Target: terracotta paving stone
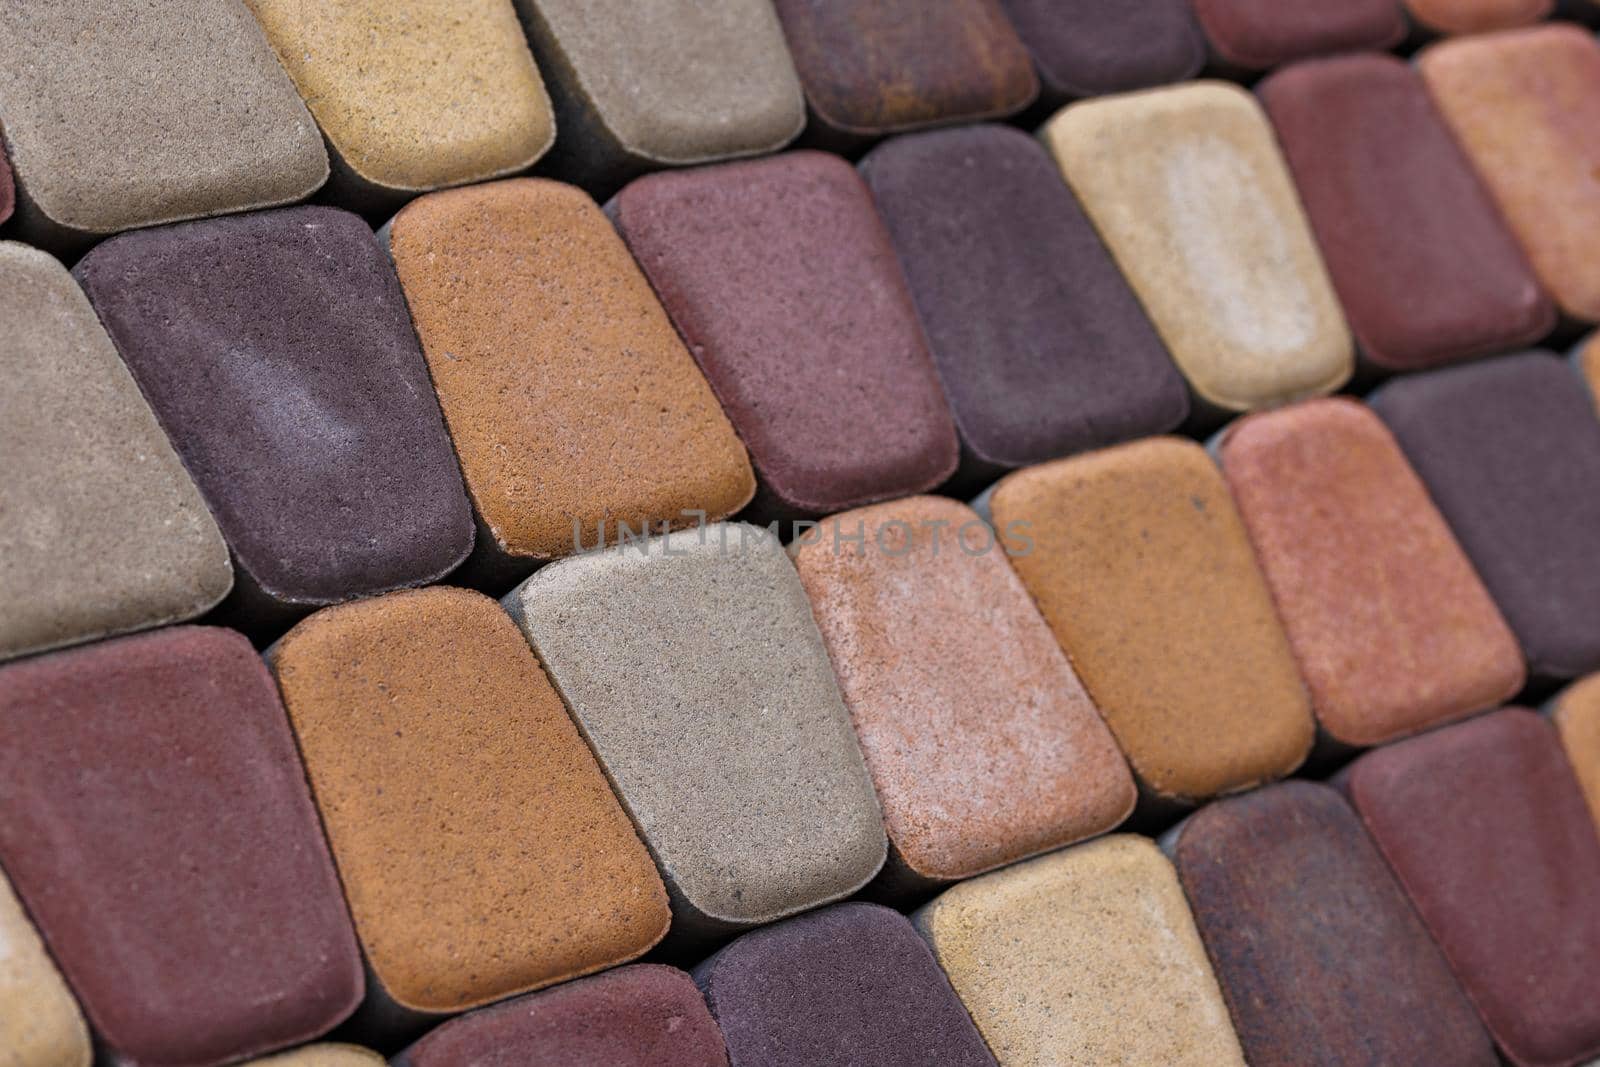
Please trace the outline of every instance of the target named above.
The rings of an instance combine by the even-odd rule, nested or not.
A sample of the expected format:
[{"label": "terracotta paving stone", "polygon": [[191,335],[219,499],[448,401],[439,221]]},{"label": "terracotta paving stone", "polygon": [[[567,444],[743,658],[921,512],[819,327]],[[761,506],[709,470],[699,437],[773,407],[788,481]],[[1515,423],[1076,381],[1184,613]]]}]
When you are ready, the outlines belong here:
[{"label": "terracotta paving stone", "polygon": [[876,1067],[918,1067],[935,1062],[943,1067],[993,1067],[995,1060],[926,945],[906,918],[884,907],[846,902],[743,935],[697,968],[695,974],[726,1040],[732,1067],[850,1067],[868,1062]]},{"label": "terracotta paving stone", "polygon": [[1398,0],[1229,0],[1193,0],[1197,17],[1208,38],[1214,57],[1226,66],[1254,72],[1311,56],[1367,49],[1384,50],[1399,44],[1407,33],[1406,22]]},{"label": "terracotta paving stone", "polygon": [[93,1054],[89,1034],[74,998],[4,876],[0,872],[0,1005],[0,1062],[9,1067],[90,1067]]},{"label": "terracotta paving stone", "polygon": [[1507,29],[1537,22],[1551,15],[1556,8],[1555,0],[1403,0],[1408,13],[1424,29],[1441,34],[1465,34]]},{"label": "terracotta paving stone", "polygon": [[214,1067],[315,1039],[349,1015],[362,996],[361,959],[289,726],[271,676],[247,640],[230,630],[184,626],[34,658],[0,668],[0,717],[7,743],[0,747],[0,860],[110,1056],[122,1062],[180,1067]]},{"label": "terracotta paving stone", "polygon": [[1168,846],[1248,1060],[1255,1067],[1306,1067],[1311,1064],[1369,1067],[1496,1066],[1499,1058],[1473,1007],[1355,813],[1331,788],[1295,780],[1209,805],[1172,831]]},{"label": "terracotta paving stone", "polygon": [[1231,425],[1217,448],[1219,460],[1296,654],[1320,727],[1334,742],[1359,746],[1380,744],[1502,704],[1521,689],[1525,673],[1520,647],[1475,570],[1382,421],[1362,404],[1344,399],[1325,399],[1249,416]]},{"label": "terracotta paving stone", "polygon": [[693,980],[682,971],[652,963],[623,967],[469,1013],[440,1026],[393,1061],[394,1067],[518,1067],[525,1064],[547,1064],[573,1067],[727,1067],[728,1059],[721,1034]]},{"label": "terracotta paving stone", "polygon": [[1415,370],[1523,347],[1539,340],[1555,326],[1556,313],[1489,194],[1436,109],[1418,72],[1396,57],[1366,54],[1311,61],[1283,69],[1256,88],[1274,125],[1343,307],[1365,357],[1384,371]]},{"label": "terracotta paving stone", "polygon": [[1173,438],[1156,438],[1016,472],[997,484],[987,502],[995,527],[1012,552],[1011,562],[1053,630],[1152,801],[1192,802],[1258,785],[1295,771],[1310,750],[1314,729],[1308,697],[1271,596],[1221,474],[1200,446]]},{"label": "terracotta paving stone", "polygon": [[330,192],[343,202],[365,207],[391,204],[409,194],[501,176],[528,168],[550,148],[556,133],[551,106],[511,0],[453,0],[446,18],[433,0],[359,0],[330,4],[308,4],[300,0],[246,0],[325,136],[335,165]]},{"label": "terracotta paving stone", "polygon": [[805,92],[808,115],[807,139],[841,148],[891,133],[928,126],[1006,117],[1027,107],[1038,95],[1039,85],[1029,54],[997,0],[945,0],[935,5],[909,0],[817,4],[809,0],[773,0]]},{"label": "terracotta paving stone", "polygon": [[779,542],[761,528],[740,524],[715,524],[571,558],[546,567],[504,598],[657,861],[672,900],[674,945],[687,948],[711,937],[776,920],[851,895],[877,874],[887,851],[880,811],[833,672],[798,576]]},{"label": "terracotta paving stone", "polygon": [[494,600],[465,590],[433,586],[325,609],[298,624],[273,648],[273,664],[374,981],[369,992],[414,1013],[454,1013],[636,958],[664,935],[669,919],[666,897],[652,861],[517,627]]},{"label": "terracotta paving stone", "polygon": [[1243,1067],[1245,1062],[1223,999],[1172,866],[1148,838],[1114,835],[979,877],[950,888],[912,917],[999,1062],[1006,1067],[1050,1067],[1062,1064],[1163,1064],[1172,1067]]},{"label": "terracotta paving stone", "polygon": [[574,187],[540,179],[520,179],[429,195],[404,208],[388,230],[389,243],[481,524],[477,554],[488,564],[531,566],[618,538],[617,522],[634,529],[692,522],[683,512],[698,509],[714,521],[740,509],[755,492],[749,460],[710,388],[626,248],[592,199]]},{"label": "terracotta paving stone", "polygon": [[52,0],[46,3],[8,3],[0,7],[0,51],[16,59],[0,68],[0,96],[5,112],[5,138],[18,186],[18,231],[29,242],[74,249],[124,229],[291,203],[312,195],[328,176],[328,160],[316,126],[247,9],[239,0]]},{"label": "terracotta paving stone", "polygon": [[610,207],[617,225],[747,446],[759,480],[755,512],[765,520],[816,516],[932,489],[954,473],[959,455],[957,437],[895,251],[864,182],[845,161],[820,152],[795,152],[764,160],[647,176],[625,188]]},{"label": "terracotta paving stone", "polygon": [[193,618],[219,603],[234,581],[226,547],[211,514],[79,287],[61,264],[46,253],[14,242],[0,242],[0,369],[6,384],[0,395],[0,512],[6,516],[0,535],[0,659]]},{"label": "terracotta paving stone", "polygon": [[1574,363],[1596,401],[1597,406],[1600,406],[1600,333],[1590,337],[1578,350],[1574,356]]},{"label": "terracotta paving stone", "polygon": [[1600,886],[1600,840],[1553,726],[1528,711],[1509,709],[1370,752],[1345,771],[1344,785],[1372,835],[1510,1062],[1518,1067],[1563,1067],[1600,1054],[1600,1003],[1592,995],[1593,960],[1600,957],[1600,914],[1593,906],[1596,886]]},{"label": "terracotta paving stone", "polygon": [[964,505],[943,498],[919,497],[832,516],[791,548],[876,786],[893,852],[885,874],[918,883],[956,880],[1109,830],[1132,811],[1136,791],[1121,754],[1060,648],[981,518]]},{"label": "terracotta paving stone", "polygon": [[859,164],[896,248],[961,438],[963,483],[987,484],[1007,469],[1173,429],[1188,415],[1187,390],[1162,343],[1088,220],[1037,139],[1001,126],[975,126],[900,136],[878,146]]},{"label": "terracotta paving stone", "polygon": [[1055,106],[1074,98],[1127,91],[1186,80],[1200,71],[1206,57],[1206,45],[1187,0],[1121,0],[1113,5],[1100,0],[1001,0],[1001,4],[1032,56],[1041,84],[1041,98]]},{"label": "terracotta paving stone", "polygon": [[1063,109],[1040,133],[1161,335],[1175,361],[1201,400],[1224,411],[1248,410],[1335,391],[1348,379],[1354,366],[1351,337],[1269,123],[1255,99],[1238,87],[1218,82],[1196,82],[1177,87],[1082,101]]},{"label": "terracotta paving stone", "polygon": [[1600,168],[1600,45],[1587,29],[1564,23],[1444,41],[1420,52],[1417,63],[1440,109],[1497,200],[1544,285],[1567,316],[1580,321],[1600,321],[1600,263],[1591,252],[1600,237],[1600,185],[1593,176]]},{"label": "terracotta paving stone", "polygon": [[1600,498],[1600,427],[1590,395],[1570,368],[1550,354],[1534,352],[1393,380],[1368,400],[1393,433],[1519,639],[1532,675],[1549,678],[1574,677],[1600,668]]},{"label": "terracotta paving stone", "polygon": [[1560,735],[1570,763],[1585,794],[1596,825],[1600,828],[1600,675],[1591,675],[1573,684],[1560,693],[1552,703],[1552,716]]},{"label": "terracotta paving stone", "polygon": [[555,104],[559,135],[546,167],[605,196],[633,176],[663,167],[690,165],[778,151],[801,133],[805,120],[804,96],[771,0],[515,0]]},{"label": "terracotta paving stone", "polygon": [[369,228],[357,216],[326,207],[303,207],[195,222],[121,235],[98,246],[74,271],[119,351],[208,502],[234,555],[237,582],[228,620],[255,628],[290,620],[317,606],[437,580],[462,561],[473,543],[470,508],[398,282]]}]

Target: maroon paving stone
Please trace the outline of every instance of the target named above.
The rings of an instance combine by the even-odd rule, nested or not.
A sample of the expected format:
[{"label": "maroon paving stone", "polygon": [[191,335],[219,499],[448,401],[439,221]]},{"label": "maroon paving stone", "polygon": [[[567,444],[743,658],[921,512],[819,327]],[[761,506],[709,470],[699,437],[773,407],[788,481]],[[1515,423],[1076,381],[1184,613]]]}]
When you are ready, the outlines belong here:
[{"label": "maroon paving stone", "polygon": [[885,134],[935,125],[1004,117],[1026,108],[1038,94],[1038,82],[1029,54],[996,0],[829,0],[774,0],[805,93],[808,115],[807,140],[836,148],[847,148]]},{"label": "maroon paving stone", "polygon": [[745,934],[699,966],[694,973],[725,1038],[732,1067],[928,1067],[994,1067],[994,1059],[928,947],[905,917],[882,906],[846,902]]},{"label": "maroon paving stone", "polygon": [[1535,351],[1392,380],[1368,400],[1393,432],[1519,639],[1535,677],[1565,679],[1600,669],[1600,422],[1583,382],[1560,358]]},{"label": "maroon paving stone", "polygon": [[1276,130],[1336,288],[1365,357],[1381,368],[1397,371],[1420,369],[1520,348],[1536,342],[1556,324],[1556,312],[1492,200],[1432,102],[1421,76],[1409,65],[1391,55],[1363,54],[1303,62],[1270,76],[1257,89]]},{"label": "maroon paving stone", "polygon": [[238,565],[230,619],[283,621],[318,606],[437,580],[464,559],[473,542],[472,512],[396,275],[369,227],[355,215],[325,207],[300,207],[180,224],[125,234],[97,246],[75,270],[105,326],[215,515]]},{"label": "maroon paving stone", "polygon": [[1188,389],[1142,308],[1042,145],[1009,126],[973,126],[904,136],[880,144],[860,164],[900,259],[961,439],[963,482],[989,481],[1011,469],[1172,429],[1189,414]]},{"label": "maroon paving stone", "polygon": [[826,514],[931,489],[955,472],[958,440],[895,253],[865,183],[845,161],[806,150],[764,159],[647,176],[627,186],[610,205],[614,219],[751,454],[759,482],[752,514],[765,519]]},{"label": "maroon paving stone", "polygon": [[122,1062],[148,1067],[210,1067],[316,1038],[348,1015],[363,995],[359,952],[284,710],[269,672],[242,635],[218,628],[183,626],[24,660],[0,669],[0,859],[104,1045]]},{"label": "maroon paving stone", "polygon": [[1209,804],[1175,830],[1168,845],[1251,1067],[1436,1067],[1496,1067],[1494,1046],[1444,958],[1350,806],[1327,786],[1296,780]]},{"label": "maroon paving stone", "polygon": [[1408,29],[1398,0],[1192,0],[1198,19],[1210,43],[1213,56],[1224,66],[1249,71],[1265,70],[1300,58],[1364,49],[1387,49],[1401,42]]},{"label": "maroon paving stone", "polygon": [[1206,58],[1206,44],[1187,0],[1000,0],[1032,57],[1041,83],[1041,98],[1055,106],[1071,99],[1127,91],[1185,80],[1199,72]]},{"label": "maroon paving stone", "polygon": [[649,963],[624,967],[468,1013],[437,1028],[393,1060],[394,1067],[609,1067],[727,1067],[728,1059],[720,1032],[691,976],[674,968]]},{"label": "maroon paving stone", "polygon": [[1343,783],[1361,816],[1503,1051],[1516,1067],[1566,1067],[1600,1056],[1600,997],[1595,996],[1595,967],[1600,953],[1600,840],[1553,726],[1530,711],[1509,709],[1371,752],[1347,769]]}]

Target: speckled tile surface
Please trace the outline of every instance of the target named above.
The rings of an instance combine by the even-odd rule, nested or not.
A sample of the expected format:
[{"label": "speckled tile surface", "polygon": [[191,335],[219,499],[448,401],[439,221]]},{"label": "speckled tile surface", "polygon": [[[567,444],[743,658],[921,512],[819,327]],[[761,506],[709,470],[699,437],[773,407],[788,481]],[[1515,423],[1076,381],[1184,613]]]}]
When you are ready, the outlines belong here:
[{"label": "speckled tile surface", "polygon": [[365,0],[313,5],[299,0],[246,0],[333,150],[333,192],[346,202],[364,206],[392,201],[411,193],[497,177],[528,168],[550,148],[556,132],[552,108],[510,0],[452,0],[445,18],[435,0]]},{"label": "speckled tile surface", "polygon": [[1367,754],[1346,772],[1346,787],[1366,825],[1497,1040],[1517,1067],[1549,1067],[1583,1061],[1600,1052],[1600,1004],[1592,995],[1593,962],[1600,954],[1600,914],[1593,909],[1594,887],[1600,884],[1600,842],[1553,726],[1530,712],[1511,708]]},{"label": "speckled tile surface", "polygon": [[1217,454],[1306,680],[1319,724],[1329,737],[1345,745],[1379,745],[1501,704],[1521,690],[1525,673],[1520,647],[1474,569],[1383,422],[1363,405],[1346,399],[1326,399],[1250,416],[1228,427]]},{"label": "speckled tile surface", "polygon": [[77,248],[97,237],[129,228],[294,202],[312,194],[328,176],[328,161],[317,128],[245,6],[237,0],[181,0],[152,4],[137,0],[53,0],[47,3],[9,3],[0,10],[0,52],[28,62],[7,62],[0,71],[0,110],[19,188],[18,223],[27,239]]},{"label": "speckled tile surface", "polygon": [[0,533],[0,659],[192,618],[220,602],[233,584],[227,549],[209,511],[75,281],[57,259],[21,244],[0,241],[0,362],[7,384],[0,397],[0,509],[7,519]]},{"label": "speckled tile surface", "polygon": [[801,583],[783,548],[762,529],[741,524],[712,524],[557,562],[543,569],[505,598],[653,854],[673,900],[674,937],[689,941],[768,922],[852,894],[876,874],[885,856],[885,837],[873,788]]},{"label": "speckled tile surface", "polygon": [[920,497],[831,516],[791,549],[874,779],[894,853],[885,874],[932,882],[955,880],[1111,829],[1131,812],[1136,793],[1124,760],[1073,670],[982,520],[969,508],[944,498]]},{"label": "speckled tile surface", "polygon": [[1527,353],[1392,381],[1368,400],[1392,431],[1518,637],[1532,673],[1553,678],[1572,677],[1600,668],[1600,497],[1600,427],[1591,396],[1569,366],[1547,353]]},{"label": "speckled tile surface", "polygon": [[530,565],[618,539],[617,522],[638,529],[690,522],[686,509],[719,519],[743,507],[755,490],[748,457],[716,398],[621,240],[589,196],[571,186],[539,179],[522,179],[429,195],[404,209],[388,230],[391,250],[481,523],[478,553]]},{"label": "speckled tile surface", "polygon": [[1311,61],[1285,68],[1256,87],[1275,128],[1331,276],[1364,357],[1387,371],[1415,370],[1518,348],[1538,341],[1555,326],[1556,312],[1487,190],[1449,130],[1415,69],[1396,57],[1366,54]]},{"label": "speckled tile surface", "polygon": [[108,1052],[133,1063],[212,1067],[313,1040],[346,1017],[362,996],[360,954],[284,712],[270,674],[242,635],[213,627],[176,627],[31,659],[0,668],[0,720],[6,723],[7,744],[0,747],[0,860]]},{"label": "speckled tile surface", "polygon": [[996,872],[951,888],[912,917],[1002,1067],[1097,1067],[1107,1063],[1164,1064],[1174,1067],[1243,1067],[1245,1062],[1223,999],[1172,866],[1149,839],[1118,834]]},{"label": "speckled tile surface", "polygon": [[301,622],[274,646],[273,664],[367,960],[383,994],[404,1009],[421,1013],[454,1013],[614,965],[640,955],[664,935],[670,917],[665,893],[649,856],[515,624],[493,600],[465,590],[433,586],[326,609]]},{"label": "speckled tile surface", "polygon": [[1039,142],[1016,130],[987,125],[907,135],[884,142],[859,164],[893,241],[962,440],[962,484],[982,486],[1012,468],[1175,428],[1188,414],[1187,390],[1153,326]]},{"label": "speckled tile surface", "polygon": [[1255,72],[1304,57],[1360,50],[1386,49],[1401,43],[1407,28],[1398,0],[1250,0],[1193,0],[1195,11],[1216,59],[1226,66]]},{"label": "speckled tile surface", "polygon": [[1591,252],[1600,235],[1600,189],[1593,176],[1600,163],[1600,45],[1589,30],[1569,23],[1448,40],[1422,51],[1416,62],[1443,114],[1488,185],[1545,286],[1568,317],[1589,322],[1600,320],[1600,265]]},{"label": "speckled tile surface", "polygon": [[988,502],[995,526],[1014,548],[1013,565],[1075,667],[1146,790],[1170,801],[1192,801],[1251,787],[1295,771],[1310,749],[1314,731],[1309,700],[1270,593],[1221,474],[1199,445],[1172,438],[1157,438],[1017,472],[999,483]]},{"label": "speckled tile surface", "polygon": [[1199,398],[1228,412],[1270,406],[1339,389],[1354,367],[1351,338],[1271,128],[1256,101],[1240,88],[1220,82],[1196,82],[1177,87],[1083,101],[1064,109],[1041,130],[1042,137]]},{"label": "speckled tile surface", "polygon": [[0,1005],[0,1063],[8,1067],[90,1067],[93,1053],[88,1032],[76,1002],[4,875],[0,872]]},{"label": "speckled tile surface", "polygon": [[1135,90],[1184,80],[1198,73],[1206,57],[1206,44],[1187,0],[1124,0],[1110,5],[1102,0],[1001,0],[1001,5],[1032,56],[1040,80],[1042,100],[1058,106],[1074,98]]}]

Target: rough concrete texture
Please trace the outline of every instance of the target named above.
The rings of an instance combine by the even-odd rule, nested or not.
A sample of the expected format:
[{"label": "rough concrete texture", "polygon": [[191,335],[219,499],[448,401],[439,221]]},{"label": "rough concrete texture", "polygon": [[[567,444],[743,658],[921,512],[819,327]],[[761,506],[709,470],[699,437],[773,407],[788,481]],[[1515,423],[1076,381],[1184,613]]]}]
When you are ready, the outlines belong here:
[{"label": "rough concrete texture", "polygon": [[626,961],[644,952],[664,934],[670,917],[663,888],[648,854],[515,624],[493,600],[465,590],[433,586],[325,609],[296,625],[274,648],[273,663],[370,969],[392,1001],[417,1012],[456,1012]]},{"label": "rough concrete texture", "polygon": [[8,155],[2,139],[0,142],[0,224],[6,223],[13,213],[15,205],[15,189],[13,176]]},{"label": "rough concrete texture", "polygon": [[453,0],[446,15],[433,0],[358,0],[333,4],[309,4],[301,0],[246,0],[325,136],[335,162],[334,193],[357,204],[497,177],[528,168],[548,150],[557,135],[552,109],[510,0]]},{"label": "rough concrete texture", "polygon": [[1002,126],[975,126],[896,137],[876,148],[859,164],[898,253],[961,439],[963,484],[985,484],[1009,469],[1176,428],[1188,414],[1187,390],[1154,328],[1047,154],[1033,137]]},{"label": "rough concrete texture", "polygon": [[1231,425],[1217,448],[1219,460],[1296,654],[1320,726],[1335,742],[1358,746],[1382,744],[1502,704],[1521,689],[1525,674],[1520,647],[1473,567],[1383,422],[1362,404],[1346,399],[1325,399],[1249,416]]},{"label": "rough concrete texture", "polygon": [[688,522],[684,510],[698,510],[717,520],[745,506],[754,492],[754,478],[744,449],[706,382],[623,243],[593,201],[577,188],[545,180],[525,179],[435,194],[409,205],[389,228],[390,246],[479,517],[487,530],[478,551],[532,563],[618,540],[617,522],[635,529]]},{"label": "rough concrete texture", "polygon": [[1587,389],[1563,362],[1546,353],[1527,353],[1395,380],[1368,399],[1392,431],[1518,637],[1533,674],[1553,678],[1573,677],[1600,668],[1600,509],[1600,424]]},{"label": "rough concrete texture", "polygon": [[693,980],[686,973],[664,965],[643,964],[624,967],[479,1010],[444,1024],[395,1059],[394,1067],[526,1067],[536,1063],[571,1067],[728,1067],[728,1057],[721,1034]]},{"label": "rough concrete texture", "polygon": [[1569,760],[1585,794],[1596,825],[1600,829],[1600,675],[1591,675],[1571,685],[1556,697],[1552,705],[1552,717],[1557,727]]},{"label": "rough concrete texture", "polygon": [[715,524],[564,560],[543,568],[505,599],[658,862],[672,899],[675,937],[684,942],[764,923],[846,896],[875,876],[885,857],[885,836],[873,788],[800,580],[780,544],[763,529],[742,524]]},{"label": "rough concrete texture", "polygon": [[1251,1067],[1305,1067],[1310,1064],[1350,1067],[1497,1067],[1494,1046],[1446,962],[1350,806],[1327,786],[1297,780],[1208,805],[1173,832],[1171,854]]},{"label": "rough concrete texture", "polygon": [[1149,839],[1119,834],[1001,870],[952,887],[912,917],[1000,1063],[1008,1067],[1098,1067],[1105,1064],[1163,1064],[1169,1067],[1243,1067],[1245,1062],[1224,1002],[1172,866]]},{"label": "rough concrete texture", "polygon": [[1408,29],[1398,0],[1270,0],[1192,0],[1199,21],[1209,41],[1213,55],[1222,65],[1254,72],[1306,57],[1358,50],[1384,50],[1401,43]]},{"label": "rough concrete texture", "polygon": [[0,512],[6,516],[0,539],[0,659],[192,618],[220,602],[233,584],[227,549],[209,511],[80,289],[62,265],[47,254],[17,243],[0,242],[0,366],[7,385],[0,395]]},{"label": "rough concrete texture", "polygon": [[241,584],[234,604],[245,621],[437,580],[460,563],[472,546],[472,515],[399,285],[371,231],[357,216],[326,207],[303,207],[184,224],[122,235],[98,246],[75,269],[96,310],[210,505],[233,552]]},{"label": "rough concrete texture", "polygon": [[245,6],[237,0],[52,0],[0,6],[0,53],[17,59],[0,69],[0,109],[19,191],[18,220],[26,240],[65,248],[129,228],[289,203],[310,196],[328,176],[328,160],[315,124]]},{"label": "rough concrete texture", "polygon": [[74,998],[4,876],[0,872],[0,1006],[0,1064],[4,1067],[90,1067],[93,1053],[87,1028]]},{"label": "rough concrete texture", "polygon": [[1344,783],[1359,813],[1501,1048],[1515,1067],[1558,1067],[1584,1061],[1600,1053],[1600,1003],[1593,995],[1593,966],[1600,953],[1600,913],[1593,907],[1595,887],[1600,884],[1600,841],[1553,727],[1529,711],[1509,709],[1371,752],[1347,769]]},{"label": "rough concrete texture", "polygon": [[1424,50],[1416,61],[1439,107],[1493,194],[1544,285],[1568,317],[1586,322],[1600,321],[1600,263],[1591,252],[1600,238],[1600,187],[1593,177],[1600,164],[1600,46],[1590,31],[1569,23],[1448,40]]},{"label": "rough concrete texture", "polygon": [[635,175],[666,166],[698,164],[777,151],[794,139],[805,125],[805,107],[801,87],[770,0],[721,0],[713,5],[694,0],[515,0],[555,102],[560,135],[548,164],[562,177],[610,192]]},{"label": "rough concrete texture", "polygon": [[1308,697],[1266,584],[1221,474],[1198,444],[1171,438],[1157,438],[1017,472],[999,483],[989,502],[994,523],[1013,552],[1011,560],[1113,732],[1143,787],[1160,798],[1189,802],[1251,787],[1295,771],[1310,749],[1314,731]]},{"label": "rough concrete texture", "polygon": [[349,1044],[320,1044],[307,1046],[291,1052],[252,1061],[240,1067],[383,1067],[385,1060],[375,1052]]},{"label": "rough concrete texture", "polygon": [[1555,0],[1403,0],[1406,10],[1419,26],[1431,32],[1441,34],[1466,34],[1514,28],[1540,21],[1553,13],[1556,7]]},{"label": "rough concrete texture", "polygon": [[936,1062],[941,1067],[993,1067],[995,1060],[926,945],[906,918],[882,906],[853,902],[822,909],[743,936],[700,965],[694,974],[726,1039],[731,1067],[847,1067],[868,1062],[876,1067],[915,1067]]},{"label": "rough concrete texture", "polygon": [[1137,797],[1125,761],[1072,668],[983,521],[971,509],[945,498],[921,497],[849,512],[825,520],[791,548],[877,789],[894,857],[885,873],[934,882],[959,879],[1112,829],[1130,813]]},{"label": "rough concrete texture", "polygon": [[807,0],[774,0],[805,93],[809,122],[807,139],[842,147],[889,133],[933,125],[1002,118],[1022,110],[1034,100],[1040,87],[1028,53],[996,0],[948,0],[932,6],[915,0],[877,0],[871,3],[818,4]]},{"label": "rough concrete texture", "polygon": [[1085,101],[1069,106],[1042,128],[1041,135],[1196,393],[1210,405],[1232,411],[1271,406],[1339,389],[1353,370],[1352,340],[1272,130],[1256,101],[1244,89],[1218,82],[1200,83]]},{"label": "rough concrete texture", "polygon": [[1396,57],[1366,54],[1311,61],[1277,72],[1256,88],[1273,123],[1342,304],[1364,357],[1386,371],[1416,370],[1519,348],[1538,341],[1555,325],[1556,312],[1490,196],[1430,98],[1425,83],[1413,67]]},{"label": "rough concrete texture", "polygon": [[1206,44],[1187,0],[1122,0],[1112,5],[1100,0],[1001,0],[1001,4],[1031,55],[1041,84],[1041,98],[1055,107],[1075,98],[1135,90],[1189,79],[1200,71],[1206,56]]},{"label": "rough concrete texture", "polygon": [[845,160],[815,152],[796,152],[758,161],[648,176],[625,188],[612,205],[614,220],[747,446],[759,477],[756,511],[763,519],[820,515],[932,489],[955,472],[960,446],[893,247],[864,183]]},{"label": "rough concrete texture", "polygon": [[6,744],[0,747],[0,860],[110,1056],[119,1062],[180,1067],[214,1067],[315,1039],[348,1015],[362,997],[361,957],[291,733],[271,677],[247,640],[232,631],[206,627],[178,627],[51,654],[0,668],[0,719],[6,723]]}]

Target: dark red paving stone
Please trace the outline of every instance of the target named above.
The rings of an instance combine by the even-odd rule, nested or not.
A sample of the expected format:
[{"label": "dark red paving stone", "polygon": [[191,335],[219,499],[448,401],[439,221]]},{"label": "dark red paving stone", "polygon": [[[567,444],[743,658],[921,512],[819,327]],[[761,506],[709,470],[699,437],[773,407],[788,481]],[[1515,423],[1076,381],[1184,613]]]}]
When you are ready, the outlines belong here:
[{"label": "dark red paving stone", "polygon": [[1210,804],[1174,830],[1168,846],[1251,1067],[1436,1067],[1496,1067],[1494,1047],[1447,963],[1349,805],[1327,786],[1297,780]]},{"label": "dark red paving stone", "polygon": [[1519,639],[1533,675],[1550,678],[1573,677],[1600,668],[1600,490],[1600,423],[1583,382],[1564,362],[1547,353],[1530,352],[1393,380],[1368,400],[1394,434]]},{"label": "dark red paving stone", "polygon": [[1210,43],[1213,56],[1227,67],[1251,71],[1265,70],[1300,58],[1363,49],[1387,49],[1400,43],[1408,29],[1398,0],[1192,0],[1198,19]]},{"label": "dark red paving stone", "polygon": [[1071,99],[1139,89],[1186,80],[1199,72],[1206,58],[1206,45],[1187,0],[1000,0],[1006,12],[1031,55],[1041,83],[1041,98],[1055,106]]},{"label": "dark red paving stone", "polygon": [[1503,1051],[1516,1067],[1567,1067],[1600,1055],[1600,999],[1595,996],[1595,962],[1600,956],[1600,841],[1553,726],[1528,710],[1509,709],[1368,753],[1346,771],[1343,784],[1366,825]]},{"label": "dark red paving stone", "polygon": [[1005,117],[1026,108],[1037,96],[1039,84],[1028,52],[996,0],[842,0],[825,4],[810,0],[774,0],[806,98],[809,141],[844,147],[886,134],[935,125]]},{"label": "dark red paving stone", "polygon": [[341,892],[277,690],[265,666],[242,635],[224,629],[184,626],[40,656],[0,670],[0,859],[105,1046],[123,1061],[145,1067],[209,1067],[314,1039],[348,1016],[363,995],[361,962]]},{"label": "dark red paving stone", "polygon": [[961,439],[963,481],[991,481],[1007,470],[1174,429],[1189,413],[1188,389],[1147,316],[1045,150],[1033,137],[1004,126],[974,126],[898,137],[875,148],[860,164],[899,256]]},{"label": "dark red paving stone", "polygon": [[437,580],[459,563],[473,545],[472,516],[456,461],[394,271],[369,228],[356,216],[330,208],[302,207],[167,226],[118,236],[96,247],[74,271],[218,521],[237,563],[237,586],[226,608],[250,621]]},{"label": "dark red paving stone", "polygon": [[764,159],[647,176],[627,186],[612,203],[612,216],[751,454],[759,481],[752,513],[767,518],[819,515],[932,489],[955,472],[959,450],[956,433],[892,244],[863,181],[845,161],[807,150]]},{"label": "dark red paving stone", "polygon": [[745,934],[699,966],[694,973],[725,1038],[732,1067],[848,1067],[868,1063],[876,1067],[993,1067],[995,1060],[923,939],[901,914],[873,904],[844,903]]},{"label": "dark red paving stone", "polygon": [[728,1059],[720,1032],[693,980],[684,972],[667,966],[641,964],[623,967],[469,1013],[440,1026],[393,1060],[394,1067],[727,1067]]},{"label": "dark red paving stone", "polygon": [[1523,347],[1537,341],[1556,324],[1556,312],[1486,189],[1441,117],[1416,69],[1391,55],[1364,54],[1309,61],[1272,74],[1257,90],[1276,131],[1348,319],[1367,359],[1388,371],[1416,370]]}]

